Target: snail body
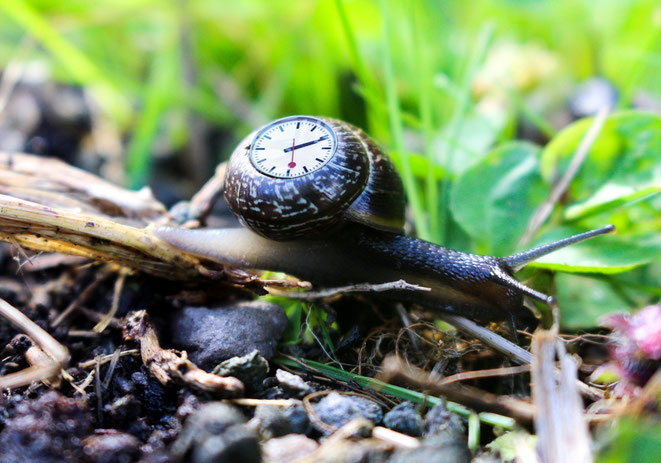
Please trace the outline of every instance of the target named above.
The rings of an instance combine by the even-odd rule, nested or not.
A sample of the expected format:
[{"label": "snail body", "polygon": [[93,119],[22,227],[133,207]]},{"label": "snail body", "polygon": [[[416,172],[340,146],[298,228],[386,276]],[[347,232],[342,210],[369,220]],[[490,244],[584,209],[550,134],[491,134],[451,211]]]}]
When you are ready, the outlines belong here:
[{"label": "snail body", "polygon": [[506,320],[528,325],[534,324],[534,317],[523,304],[523,296],[551,305],[554,299],[524,285],[513,277],[513,273],[533,260],[560,248],[614,230],[612,226],[590,231],[516,255],[501,258],[460,252],[404,235],[404,194],[401,180],[389,158],[360,130],[342,121],[304,116],[294,116],[275,121],[245,138],[230,157],[225,178],[225,197],[230,209],[246,228],[207,230],[188,230],[165,227],[155,229],[155,234],[173,246],[203,257],[229,265],[285,272],[321,286],[333,286],[358,283],[378,284],[402,279],[431,289],[424,292],[394,290],[386,292],[385,296],[464,316],[481,322]]}]

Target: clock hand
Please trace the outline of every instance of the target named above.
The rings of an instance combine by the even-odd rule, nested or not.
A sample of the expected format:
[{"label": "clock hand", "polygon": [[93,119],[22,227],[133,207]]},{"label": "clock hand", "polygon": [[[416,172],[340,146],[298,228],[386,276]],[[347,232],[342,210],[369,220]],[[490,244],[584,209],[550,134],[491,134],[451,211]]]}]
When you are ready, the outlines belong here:
[{"label": "clock hand", "polygon": [[293,168],[296,167],[296,163],[294,161],[295,143],[295,137],[292,142],[291,153],[292,153],[291,160],[291,161],[288,165],[289,168]]},{"label": "clock hand", "polygon": [[[327,139],[328,138],[326,135],[317,139],[309,142],[303,143],[295,147],[299,149],[319,142]],[[286,153],[292,151],[293,151],[293,147],[288,147],[290,148],[285,148],[284,151]]]}]

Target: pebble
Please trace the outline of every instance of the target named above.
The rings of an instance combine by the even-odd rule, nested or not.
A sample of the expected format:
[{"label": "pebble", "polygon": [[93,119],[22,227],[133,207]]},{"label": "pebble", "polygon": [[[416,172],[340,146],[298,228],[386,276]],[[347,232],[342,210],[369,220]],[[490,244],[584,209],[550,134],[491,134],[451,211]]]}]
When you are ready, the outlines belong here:
[{"label": "pebble", "polygon": [[137,438],[130,434],[110,430],[102,433],[93,435],[88,437],[83,440],[83,451],[87,463],[131,463],[137,459],[140,453],[139,442]]},{"label": "pebble", "polygon": [[293,405],[288,407],[282,407],[262,404],[256,407],[253,419],[249,421],[249,426],[258,431],[264,440],[280,437],[289,434],[307,434],[310,430],[310,422],[304,407],[300,404]]},{"label": "pebble", "polygon": [[410,436],[417,437],[421,436],[423,432],[423,420],[411,402],[403,402],[392,409],[392,410],[385,414],[383,421],[385,427]]},{"label": "pebble", "polygon": [[222,376],[232,376],[237,378],[242,381],[247,390],[252,391],[262,390],[264,380],[269,370],[269,366],[268,361],[261,356],[258,350],[253,350],[252,352],[241,357],[234,357],[222,362],[214,369],[213,373]]},{"label": "pebble", "polygon": [[174,462],[206,463],[249,463],[262,461],[256,433],[248,428],[245,424],[245,417],[237,408],[220,402],[210,402],[201,406],[198,411],[188,418],[182,431],[170,450]]},{"label": "pebble", "polygon": [[289,423],[291,433],[302,434],[308,434],[311,430],[310,420],[302,404],[297,404],[284,409],[284,413]]},{"label": "pebble", "polygon": [[296,397],[301,398],[315,391],[311,386],[304,381],[302,377],[288,372],[279,368],[276,372],[275,376],[283,389],[289,392]]},{"label": "pebble", "polygon": [[317,442],[301,434],[288,434],[288,435],[271,439],[264,443],[262,447],[265,459],[268,463],[288,463],[302,458],[316,450],[319,447]]},{"label": "pebble", "polygon": [[[344,395],[334,392],[329,394],[313,407],[319,420],[332,427],[338,428],[356,418],[363,417],[376,424],[380,423],[383,417],[383,413],[381,407],[374,402],[366,398],[348,395]],[[323,432],[326,431],[319,429]]]},{"label": "pebble", "polygon": [[174,313],[170,322],[173,341],[176,346],[187,351],[190,359],[202,368],[210,370],[221,362],[233,357],[245,355],[257,349],[261,356],[268,360],[274,355],[277,343],[287,327],[288,320],[283,310],[277,305],[259,301],[233,303],[229,305],[214,308],[198,307],[186,307]]},{"label": "pebble", "polygon": [[437,403],[427,414],[424,421],[425,431],[425,435],[435,435],[444,433],[450,431],[460,434],[464,434],[464,425],[462,419],[457,415],[449,411],[443,403]]},{"label": "pebble", "polygon": [[263,439],[266,440],[286,435],[290,433],[289,421],[282,407],[270,405],[258,405],[255,410],[254,416],[250,423],[250,425],[259,431]]}]

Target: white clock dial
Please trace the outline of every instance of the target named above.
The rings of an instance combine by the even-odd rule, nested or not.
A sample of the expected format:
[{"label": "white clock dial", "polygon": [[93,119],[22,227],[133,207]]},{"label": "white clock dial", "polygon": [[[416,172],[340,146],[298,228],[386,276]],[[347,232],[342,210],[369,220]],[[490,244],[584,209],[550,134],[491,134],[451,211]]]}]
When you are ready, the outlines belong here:
[{"label": "white clock dial", "polygon": [[255,168],[266,175],[279,178],[293,178],[303,176],[313,172],[324,166],[334,156],[337,146],[337,138],[334,131],[323,121],[312,117],[304,116],[292,116],[272,122],[257,133],[250,147],[250,160]]}]

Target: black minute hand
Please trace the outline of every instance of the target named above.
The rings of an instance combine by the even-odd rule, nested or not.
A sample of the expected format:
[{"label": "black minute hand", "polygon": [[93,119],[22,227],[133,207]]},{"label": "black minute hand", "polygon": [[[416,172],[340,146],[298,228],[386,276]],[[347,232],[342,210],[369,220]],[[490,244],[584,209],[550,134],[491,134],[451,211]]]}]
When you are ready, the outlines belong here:
[{"label": "black minute hand", "polygon": [[[300,144],[301,145],[295,145],[297,150],[304,147],[314,144],[315,144],[328,138],[325,134],[325,136],[321,137],[318,139]],[[292,147],[289,147],[284,149],[285,154],[286,153],[292,151]]]}]

